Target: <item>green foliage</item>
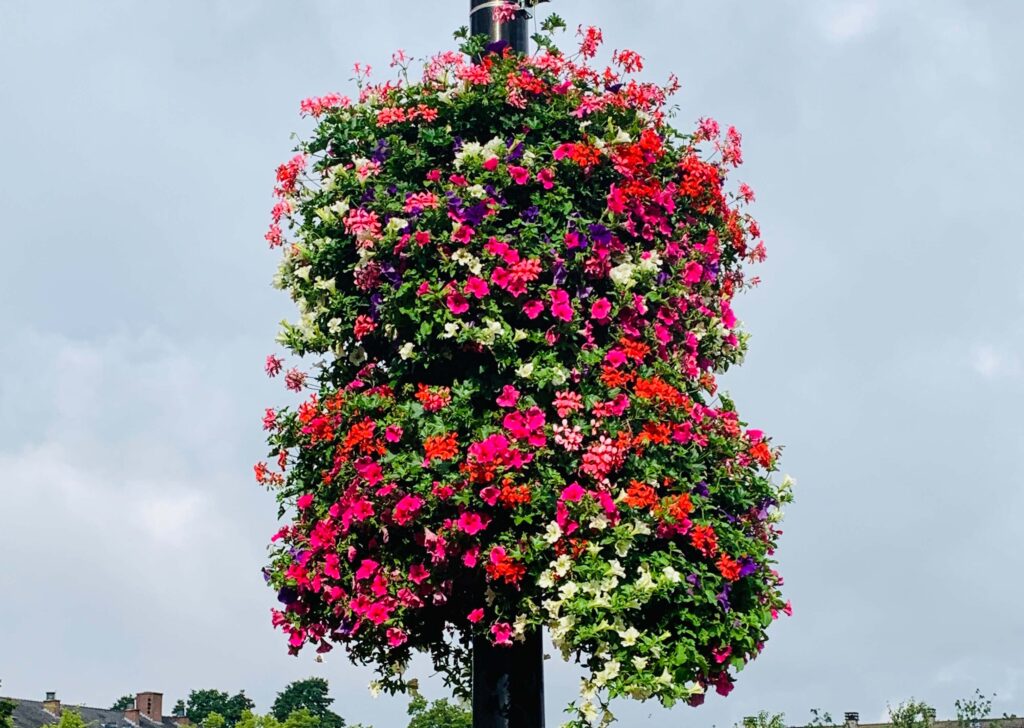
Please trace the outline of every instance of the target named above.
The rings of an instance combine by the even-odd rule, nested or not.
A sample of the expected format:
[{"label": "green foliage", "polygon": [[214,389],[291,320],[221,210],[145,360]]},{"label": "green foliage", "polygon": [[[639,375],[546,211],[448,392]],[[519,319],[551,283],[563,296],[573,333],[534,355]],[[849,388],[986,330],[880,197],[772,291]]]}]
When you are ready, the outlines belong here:
[{"label": "green foliage", "polygon": [[[254,704],[242,691],[232,696],[225,692],[209,689],[205,690],[193,690],[189,695],[184,714],[194,723],[202,725],[206,728],[234,728],[241,718],[244,712],[253,710]],[[207,726],[207,719],[212,713],[216,713],[223,722],[220,726]]]},{"label": "green foliage", "polygon": [[754,716],[745,717],[742,722],[736,728],[786,728],[784,717],[784,713],[770,713],[767,711],[761,711]]},{"label": "green foliage", "polygon": [[122,712],[133,708],[135,704],[135,700],[134,696],[128,695],[124,695],[116,700],[110,709],[114,711]]},{"label": "green foliage", "polygon": [[[971,698],[957,699],[955,702],[956,718],[959,728],[977,728],[981,722],[990,718],[992,707],[992,697],[996,697],[994,692],[990,697],[983,694],[980,689],[976,689],[975,693]],[[995,719],[990,725],[994,728],[1000,728],[1001,721]]]},{"label": "green foliage", "polygon": [[327,680],[315,676],[307,679],[295,681],[278,694],[270,713],[278,720],[286,723],[300,711],[305,711],[318,721],[318,725],[324,728],[342,728],[346,722],[329,708],[334,699],[328,696],[329,686]]},{"label": "green foliage", "polygon": [[226,721],[222,715],[215,711],[213,711],[206,715],[201,724],[202,728],[225,728]]},{"label": "green foliage", "polygon": [[0,728],[13,728],[13,713],[16,707],[16,704],[7,700],[0,700]]},{"label": "green foliage", "polygon": [[812,717],[808,723],[808,727],[821,728],[832,728],[837,725],[829,712],[821,710],[817,708],[812,708],[810,711]]},{"label": "green foliage", "polygon": [[8,700],[0,699],[0,728],[13,728],[13,713],[16,707],[16,704]]},{"label": "green foliage", "polygon": [[408,708],[408,712],[411,718],[408,728],[472,728],[472,715],[468,710],[460,705],[451,703],[447,700],[439,700],[428,704],[427,700],[419,695],[415,695]]},{"label": "green foliage", "polygon": [[172,715],[178,717],[184,717],[186,714],[186,706],[184,701],[179,699],[175,704],[174,709],[173,707]]},{"label": "green foliage", "polygon": [[55,728],[87,728],[88,725],[77,710],[66,708],[61,711],[60,720],[55,724]]},{"label": "green foliage", "polygon": [[911,699],[894,707],[889,705],[889,718],[893,728],[929,728],[933,725],[935,718],[935,710],[924,702],[915,700]]}]

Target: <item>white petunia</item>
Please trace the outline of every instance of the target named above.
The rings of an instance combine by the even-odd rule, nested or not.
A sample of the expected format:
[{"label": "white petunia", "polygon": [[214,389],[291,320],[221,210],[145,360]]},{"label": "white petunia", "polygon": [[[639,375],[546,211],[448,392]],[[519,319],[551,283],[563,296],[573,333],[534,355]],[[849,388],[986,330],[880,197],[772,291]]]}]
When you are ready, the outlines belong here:
[{"label": "white petunia", "polygon": [[401,359],[406,360],[411,359],[414,355],[415,350],[415,346],[412,342],[408,342],[399,348],[398,352]]},{"label": "white petunia", "polygon": [[641,634],[636,628],[631,626],[627,630],[618,632],[624,646],[630,646],[635,645]]},{"label": "white petunia", "polygon": [[626,262],[612,268],[609,272],[609,276],[615,284],[627,288],[634,286],[633,274],[636,267],[633,263]]},{"label": "white petunia", "polygon": [[522,365],[516,369],[516,373],[518,377],[525,379],[529,379],[532,375],[534,370],[534,365],[531,361],[527,363]]}]

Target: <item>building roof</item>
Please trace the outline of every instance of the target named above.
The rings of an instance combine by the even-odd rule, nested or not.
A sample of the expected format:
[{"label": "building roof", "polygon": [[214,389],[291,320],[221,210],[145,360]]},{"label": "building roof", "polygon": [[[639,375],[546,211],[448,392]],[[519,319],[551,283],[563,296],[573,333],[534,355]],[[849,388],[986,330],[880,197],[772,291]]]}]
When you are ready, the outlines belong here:
[{"label": "building roof", "polygon": [[[61,711],[72,710],[78,713],[90,728],[179,728],[172,717],[164,717],[162,722],[155,721],[141,714],[138,725],[127,720],[123,711],[62,704]],[[45,709],[43,701],[36,701],[11,698],[2,698],[15,704],[15,709],[12,716],[14,728],[41,728],[48,725],[55,724],[59,721],[59,715],[54,715]]]}]

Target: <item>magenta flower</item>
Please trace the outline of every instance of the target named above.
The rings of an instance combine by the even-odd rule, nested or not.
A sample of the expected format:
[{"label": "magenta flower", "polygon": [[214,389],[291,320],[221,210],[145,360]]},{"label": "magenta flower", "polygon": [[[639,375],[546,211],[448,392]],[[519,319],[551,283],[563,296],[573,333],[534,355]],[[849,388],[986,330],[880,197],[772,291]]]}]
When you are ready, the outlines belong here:
[{"label": "magenta flower", "polygon": [[472,536],[484,530],[487,524],[484,519],[480,514],[468,512],[463,512],[460,516],[458,523],[459,529],[465,533]]},{"label": "magenta flower", "polygon": [[464,290],[467,295],[472,295],[479,299],[489,294],[489,287],[486,281],[476,276],[470,276],[464,287]]},{"label": "magenta flower", "polygon": [[550,293],[552,313],[555,317],[568,322],[572,321],[574,312],[567,292],[561,289],[554,289]]},{"label": "magenta flower", "polygon": [[467,300],[460,292],[452,290],[448,295],[446,299],[446,304],[450,311],[455,315],[460,315],[467,312],[469,309],[469,305]]},{"label": "magenta flower", "polygon": [[403,526],[408,524],[415,516],[422,507],[424,503],[423,499],[418,496],[408,495],[400,500],[396,505],[393,512],[393,517],[396,524]]},{"label": "magenta flower", "polygon": [[684,281],[689,284],[695,284],[701,281],[703,274],[703,268],[701,264],[695,261],[691,261],[685,266],[684,277]]},{"label": "magenta flower", "polygon": [[514,631],[509,623],[497,623],[490,628],[493,636],[493,642],[497,645],[507,645],[511,644],[511,637]]},{"label": "magenta flower", "polygon": [[561,494],[561,500],[569,502],[579,502],[586,495],[587,491],[578,483],[575,482],[564,488]]},{"label": "magenta flower", "polygon": [[529,180],[530,176],[529,172],[526,168],[513,165],[509,165],[507,170],[514,182],[518,185],[525,185]]},{"label": "magenta flower", "polygon": [[479,623],[483,618],[485,613],[483,608],[478,608],[471,611],[467,616],[468,621],[474,624]]},{"label": "magenta flower", "polygon": [[364,559],[361,563],[355,574],[356,579],[361,581],[371,579],[379,568],[379,563],[370,559]]},{"label": "magenta flower", "polygon": [[555,185],[554,181],[555,179],[555,172],[549,168],[543,168],[537,175],[537,179],[545,190],[551,190]]},{"label": "magenta flower", "polygon": [[520,396],[520,392],[512,385],[505,385],[496,402],[500,407],[509,408],[515,407]]},{"label": "magenta flower", "polygon": [[544,310],[544,304],[538,300],[532,300],[524,304],[523,310],[531,320],[536,319]]},{"label": "magenta flower", "polygon": [[393,648],[397,648],[406,642],[408,638],[405,632],[398,628],[389,628],[386,633],[389,646]]},{"label": "magenta flower", "polygon": [[427,580],[430,576],[430,573],[424,565],[420,564],[414,564],[409,571],[409,579],[416,584],[420,584]]},{"label": "magenta flower", "polygon": [[314,495],[308,493],[301,496],[297,499],[297,507],[301,510],[305,510],[309,508],[312,504],[314,500]]}]

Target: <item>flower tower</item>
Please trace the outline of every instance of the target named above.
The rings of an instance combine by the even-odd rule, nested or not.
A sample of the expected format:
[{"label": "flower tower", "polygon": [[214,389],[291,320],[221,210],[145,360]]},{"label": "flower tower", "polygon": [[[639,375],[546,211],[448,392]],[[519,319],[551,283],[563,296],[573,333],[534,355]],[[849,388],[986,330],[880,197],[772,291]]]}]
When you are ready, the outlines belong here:
[{"label": "flower tower", "polygon": [[556,14],[546,17],[529,53],[526,9],[517,3],[472,1],[471,27],[457,34],[461,48],[428,58],[419,76],[401,51],[393,56],[398,78],[376,82],[357,64],[359,95],[310,98],[300,106],[315,128],[278,172],[268,244],[283,253],[275,283],[297,302],[298,318],[282,325],[279,341],[294,359],[269,356],[266,371],[300,396],[295,404],[265,411],[270,457],[256,466],[257,480],[276,492],[284,524],[273,537],[266,578],[278,594],[272,620],[286,635],[291,651],[344,649],[351,661],[376,667],[374,688],[397,693],[417,685],[406,672],[413,653],[425,653],[453,691],[472,700],[475,728],[543,727],[543,632],[563,658],[580,663],[586,674],[568,726],[609,725],[610,698],[701,704],[708,692],[730,693],[738,670],[762,651],[772,619],[789,610],[774,561],[782,505],[791,498],[789,481],[774,479],[780,449],[762,431],[746,426],[716,377],[741,360],[748,340],[733,309],[734,296],[757,282],[746,270],[766,255],[759,227],[747,210],[755,193],[728,176],[743,162],[740,133],[705,117],[688,133],[673,128],[667,103],[679,85],[642,82],[643,58],[633,51],[615,51],[608,66],[594,66],[603,37],[599,29],[579,27],[577,50],[567,54],[555,42],[565,24]]}]

